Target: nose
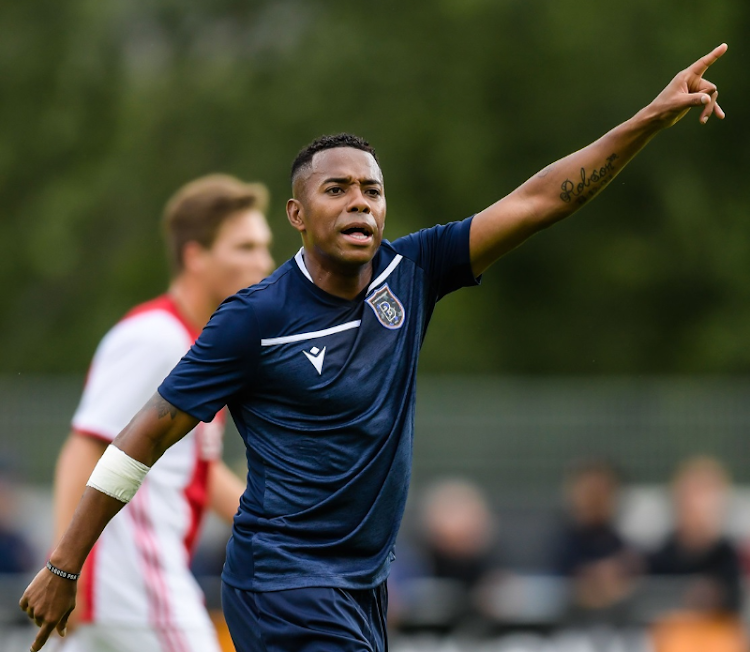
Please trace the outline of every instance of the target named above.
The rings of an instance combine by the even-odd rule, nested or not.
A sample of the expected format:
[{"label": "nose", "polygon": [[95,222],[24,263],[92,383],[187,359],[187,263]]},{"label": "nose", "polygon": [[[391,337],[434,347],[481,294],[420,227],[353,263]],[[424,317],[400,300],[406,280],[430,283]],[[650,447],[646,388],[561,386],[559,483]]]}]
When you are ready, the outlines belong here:
[{"label": "nose", "polygon": [[369,214],[371,210],[368,199],[363,193],[360,187],[356,186],[352,189],[352,197],[348,208],[348,212],[365,213]]}]

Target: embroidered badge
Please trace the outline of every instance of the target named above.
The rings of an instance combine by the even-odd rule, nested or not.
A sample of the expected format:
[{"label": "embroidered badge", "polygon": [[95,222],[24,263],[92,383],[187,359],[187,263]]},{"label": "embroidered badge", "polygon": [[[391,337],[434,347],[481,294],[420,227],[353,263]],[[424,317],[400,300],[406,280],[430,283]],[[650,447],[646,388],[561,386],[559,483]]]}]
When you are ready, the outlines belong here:
[{"label": "embroidered badge", "polygon": [[387,284],[376,291],[366,300],[383,326],[390,329],[397,329],[401,327],[404,321],[405,313],[404,307],[395,295],[391,291]]}]

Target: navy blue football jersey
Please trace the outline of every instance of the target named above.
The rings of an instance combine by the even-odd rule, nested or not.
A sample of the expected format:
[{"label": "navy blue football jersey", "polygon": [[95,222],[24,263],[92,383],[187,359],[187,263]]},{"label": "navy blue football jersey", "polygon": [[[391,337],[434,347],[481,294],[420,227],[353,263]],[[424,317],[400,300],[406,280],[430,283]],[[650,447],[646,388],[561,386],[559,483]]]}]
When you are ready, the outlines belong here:
[{"label": "navy blue football jersey", "polygon": [[231,297],[220,306],[192,348],[158,389],[162,397],[183,411],[207,422],[226,404],[247,447],[248,478],[228,547],[222,579],[235,588],[257,591],[319,586],[359,589],[374,587],[386,579],[406,500],[410,476],[418,354],[436,302],[450,291],[477,283],[471,272],[469,253],[470,219],[438,226],[381,245],[374,258],[372,283],[353,301],[330,295],[315,285],[306,269],[302,250],[267,279]]}]

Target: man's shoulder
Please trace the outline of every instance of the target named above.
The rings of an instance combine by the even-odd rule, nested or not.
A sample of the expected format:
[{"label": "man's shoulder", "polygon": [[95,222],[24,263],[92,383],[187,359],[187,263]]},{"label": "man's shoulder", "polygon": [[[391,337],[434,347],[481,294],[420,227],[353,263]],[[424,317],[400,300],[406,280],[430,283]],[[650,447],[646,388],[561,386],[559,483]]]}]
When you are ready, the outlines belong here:
[{"label": "man's shoulder", "polygon": [[118,324],[126,324],[136,327],[141,324],[149,324],[171,332],[179,331],[195,340],[200,331],[190,324],[180,312],[172,298],[168,294],[164,294],[135,306],[125,314]]},{"label": "man's shoulder", "polygon": [[425,248],[440,246],[447,240],[467,240],[474,215],[464,219],[445,223],[441,223],[428,227],[423,228],[398,238],[392,242],[384,241],[383,244],[397,253],[407,258],[418,258]]},{"label": "man's shoulder", "polygon": [[217,311],[209,324],[215,321],[223,329],[228,328],[232,331],[253,332],[258,328],[262,333],[267,330],[266,326],[284,319],[290,311],[299,308],[302,292],[300,280],[289,261],[282,265],[271,275],[259,283],[241,290],[224,301]]},{"label": "man's shoulder", "polygon": [[283,264],[264,280],[241,290],[227,300],[227,302],[235,302],[242,306],[246,306],[255,310],[259,309],[266,310],[272,307],[282,307],[289,298],[289,294],[293,287],[297,284],[298,280],[293,272],[293,259]]},{"label": "man's shoulder", "polygon": [[185,352],[194,338],[188,327],[180,317],[160,298],[136,306],[127,313],[104,335],[99,348],[144,347],[168,351],[172,348]]},{"label": "man's shoulder", "polygon": [[381,243],[378,253],[380,266],[388,266],[395,258],[413,260],[417,257],[417,251],[415,247],[415,239],[418,235],[418,232],[399,237],[393,241],[384,239]]}]

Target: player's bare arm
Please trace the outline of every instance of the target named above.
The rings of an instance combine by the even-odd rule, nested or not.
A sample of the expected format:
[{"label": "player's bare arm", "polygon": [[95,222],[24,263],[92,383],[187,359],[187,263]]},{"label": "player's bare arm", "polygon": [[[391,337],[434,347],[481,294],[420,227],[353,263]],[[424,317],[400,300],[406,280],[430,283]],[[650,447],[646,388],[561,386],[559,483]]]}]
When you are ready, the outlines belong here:
[{"label": "player's bare arm", "polygon": [[[129,424],[113,441],[113,445],[130,458],[148,467],[152,466],[166,450],[193,429],[197,423],[197,419],[179,410],[155,393],[153,398],[140,410]],[[74,513],[70,524],[50,556],[49,562],[54,567],[70,574],[79,574],[85,560],[107,523],[124,507],[125,503],[92,487],[87,486]],[[25,590],[19,605],[41,629],[31,647],[32,652],[40,650],[55,629],[64,637],[69,616],[75,606],[76,582],[56,574],[44,567]]]},{"label": "player's bare arm", "polygon": [[105,450],[107,445],[105,441],[77,433],[72,430],[63,446],[57,461],[54,479],[54,499],[53,503],[54,519],[54,533],[53,538],[55,542],[59,541],[70,523],[79,500],[84,491],[86,483],[97,462]]},{"label": "player's bare arm", "polygon": [[708,68],[726,52],[727,44],[722,44],[678,74],[653,101],[629,120],[618,126],[588,146],[548,166],[501,200],[476,215],[472,223],[470,242],[472,269],[477,276],[496,260],[535,233],[570,215],[598,194],[655,135],[679,121],[693,107],[701,107],[699,119],[704,125],[712,114],[722,119],[726,116],[717,101],[718,93],[716,86],[703,77]]},{"label": "player's bare arm", "polygon": [[158,460],[165,451],[183,437],[198,424],[199,420],[183,412],[155,393],[149,401],[136,415],[126,428],[114,439],[113,444],[134,459],[150,467]]},{"label": "player's bare arm", "polygon": [[[53,499],[54,529],[53,542],[59,541],[70,523],[78,503],[85,490],[86,483],[107,445],[105,441],[72,431],[68,436],[58,458],[55,471]],[[85,597],[80,589],[76,596],[77,607],[68,620],[68,632],[77,626],[76,614],[85,609]]]}]

